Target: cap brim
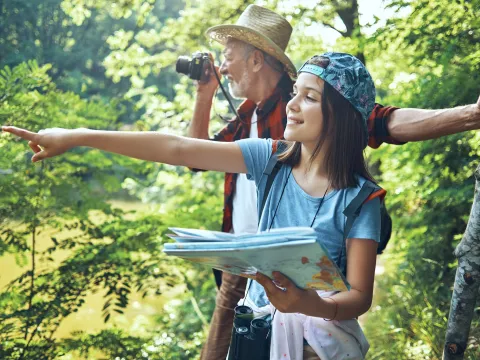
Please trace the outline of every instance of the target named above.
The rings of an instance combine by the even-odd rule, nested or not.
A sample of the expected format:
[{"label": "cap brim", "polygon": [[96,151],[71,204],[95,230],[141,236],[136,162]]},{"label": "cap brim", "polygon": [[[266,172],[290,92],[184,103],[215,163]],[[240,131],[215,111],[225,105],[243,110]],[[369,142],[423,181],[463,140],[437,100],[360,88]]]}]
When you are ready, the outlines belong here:
[{"label": "cap brim", "polygon": [[255,30],[243,26],[235,25],[217,25],[206,30],[206,35],[216,41],[224,45],[225,45],[229,37],[245,42],[254,46],[272,56],[285,65],[287,71],[291,78],[297,78],[296,68],[292,62],[284,52],[284,51],[268,38]]}]

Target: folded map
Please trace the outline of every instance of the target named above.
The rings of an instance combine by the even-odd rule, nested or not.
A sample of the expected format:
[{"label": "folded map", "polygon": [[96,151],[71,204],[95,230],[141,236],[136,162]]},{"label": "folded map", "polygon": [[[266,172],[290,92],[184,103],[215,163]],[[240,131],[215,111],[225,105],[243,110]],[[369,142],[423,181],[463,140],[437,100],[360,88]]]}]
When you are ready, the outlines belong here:
[{"label": "folded map", "polygon": [[351,287],[335,263],[330,257],[327,250],[318,240],[318,235],[313,228],[306,227],[292,227],[275,229],[254,234],[234,234],[204,230],[176,228],[168,228],[175,233],[168,236],[177,242],[164,244],[164,253],[175,256],[234,274],[253,278],[258,271],[270,277],[273,271],[278,271],[289,277],[298,287],[329,291],[347,291]]}]

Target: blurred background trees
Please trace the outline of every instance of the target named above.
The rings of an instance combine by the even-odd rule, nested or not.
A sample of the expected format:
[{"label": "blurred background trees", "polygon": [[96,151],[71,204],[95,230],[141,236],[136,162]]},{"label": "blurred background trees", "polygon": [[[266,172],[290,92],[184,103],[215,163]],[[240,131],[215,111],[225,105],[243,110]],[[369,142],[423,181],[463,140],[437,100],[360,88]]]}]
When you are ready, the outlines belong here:
[{"label": "blurred background trees", "polygon": [[[219,228],[222,205],[222,173],[196,173],[169,166],[145,163],[95,151],[76,150],[57,160],[31,165],[29,148],[11,137],[0,134],[0,359],[191,359],[198,356],[213,307],[215,291],[211,270],[164,257],[160,251],[168,226]],[[184,134],[191,116],[194,91],[192,81],[174,72],[176,57],[198,50],[211,50],[219,60],[221,46],[209,42],[204,33],[208,27],[222,23],[233,23],[250,1],[96,0],[0,0],[0,122],[37,130],[47,127],[85,127],[107,129],[161,130]],[[474,191],[473,172],[478,162],[480,135],[474,131],[436,140],[397,146],[385,145],[369,152],[370,162],[379,172],[380,183],[389,191],[387,203],[394,216],[394,236],[387,251],[379,260],[384,272],[377,275],[376,300],[369,314],[362,320],[372,347],[368,359],[441,359],[456,262],[452,253],[465,228]],[[332,49],[354,53],[364,60],[375,78],[379,103],[404,107],[445,108],[477,101],[480,79],[480,0],[417,0],[405,1],[328,0],[315,2],[269,0],[258,3],[285,15],[295,28],[287,51],[297,66],[311,55]],[[474,320],[466,359],[480,358],[478,315]],[[214,110],[223,115],[229,110],[219,95]],[[212,132],[225,125],[217,118],[212,124]]]}]

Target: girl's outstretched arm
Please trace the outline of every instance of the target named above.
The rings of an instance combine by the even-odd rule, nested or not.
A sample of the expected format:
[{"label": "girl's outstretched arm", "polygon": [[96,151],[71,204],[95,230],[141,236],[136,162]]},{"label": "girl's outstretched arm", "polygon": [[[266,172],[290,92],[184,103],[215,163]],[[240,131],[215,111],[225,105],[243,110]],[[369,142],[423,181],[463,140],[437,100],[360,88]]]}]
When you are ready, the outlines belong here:
[{"label": "girl's outstretched arm", "polygon": [[246,173],[247,169],[239,146],[235,143],[219,142],[189,138],[155,132],[131,132],[103,131],[84,129],[47,129],[36,133],[10,126],[3,126],[2,130],[18,136],[28,141],[30,146],[35,153],[31,160],[34,162],[60,155],[74,147],[83,146],[94,148],[139,159],[208,170],[236,173]]}]

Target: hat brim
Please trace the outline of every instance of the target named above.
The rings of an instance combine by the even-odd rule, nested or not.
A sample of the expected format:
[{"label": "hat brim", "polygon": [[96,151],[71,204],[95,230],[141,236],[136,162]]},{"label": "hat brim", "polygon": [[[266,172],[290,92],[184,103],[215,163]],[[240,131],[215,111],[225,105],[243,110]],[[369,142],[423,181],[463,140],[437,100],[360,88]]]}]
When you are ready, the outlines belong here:
[{"label": "hat brim", "polygon": [[225,45],[229,37],[230,38],[234,38],[252,45],[272,56],[284,64],[288,73],[292,79],[297,77],[296,68],[292,62],[280,47],[279,47],[271,40],[257,31],[243,26],[235,25],[217,25],[206,30],[206,35],[218,42]]}]

